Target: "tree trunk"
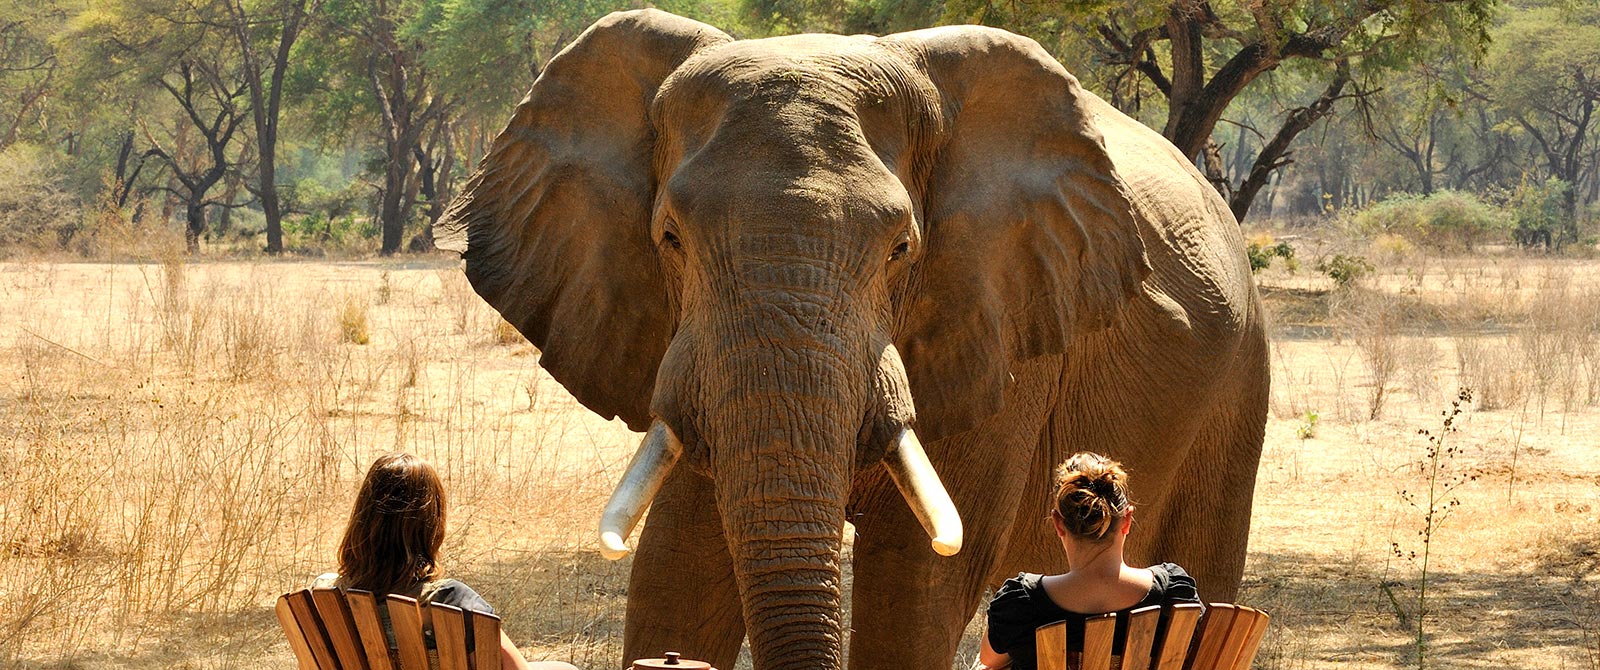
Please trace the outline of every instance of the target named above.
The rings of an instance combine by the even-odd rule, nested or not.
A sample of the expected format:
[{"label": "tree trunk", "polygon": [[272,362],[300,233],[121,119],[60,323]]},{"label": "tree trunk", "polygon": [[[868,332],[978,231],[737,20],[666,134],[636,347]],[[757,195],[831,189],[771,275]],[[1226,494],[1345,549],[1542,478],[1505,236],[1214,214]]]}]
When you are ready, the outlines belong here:
[{"label": "tree trunk", "polygon": [[1293,162],[1288,157],[1290,147],[1294,139],[1318,120],[1330,114],[1344,87],[1350,81],[1350,72],[1346,63],[1340,61],[1335,78],[1317,100],[1308,106],[1292,110],[1272,140],[1262,147],[1250,172],[1230,200],[1230,208],[1238,221],[1243,222],[1257,193],[1267,183],[1274,171]]},{"label": "tree trunk", "polygon": [[259,171],[263,174],[259,177],[260,199],[265,221],[265,232],[267,240],[265,250],[269,254],[278,254],[283,252],[284,248],[282,226],[282,217],[278,192],[276,191],[275,176],[271,176],[275,171],[275,146],[270,147],[264,144],[260,148],[262,155],[259,160]]},{"label": "tree trunk", "polygon": [[403,201],[407,192],[407,183],[411,167],[410,152],[400,149],[392,150],[390,161],[386,163],[385,184],[381,198],[379,217],[381,222],[382,238],[380,254],[385,255],[393,255],[402,249],[404,230]]},{"label": "tree trunk", "polygon": [[200,239],[205,230],[205,205],[202,197],[191,197],[185,207],[186,222],[185,229],[185,238],[187,254],[196,255],[200,250]]},{"label": "tree trunk", "polygon": [[264,82],[261,60],[252,41],[251,21],[241,2],[229,2],[228,7],[233,16],[235,38],[239,44],[243,58],[257,140],[258,162],[257,176],[259,195],[265,220],[266,253],[277,254],[283,251],[280,198],[276,188],[275,162],[283,82],[290,54],[308,16],[306,0],[298,0],[283,18],[276,47],[273,53],[269,81]]}]

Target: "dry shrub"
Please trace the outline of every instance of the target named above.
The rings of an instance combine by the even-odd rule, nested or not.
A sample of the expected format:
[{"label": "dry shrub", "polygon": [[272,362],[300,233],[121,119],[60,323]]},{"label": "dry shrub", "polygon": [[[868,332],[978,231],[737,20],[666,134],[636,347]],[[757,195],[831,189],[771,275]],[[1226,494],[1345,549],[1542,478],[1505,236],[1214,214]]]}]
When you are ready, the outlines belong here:
[{"label": "dry shrub", "polygon": [[517,328],[502,318],[495,320],[495,325],[493,329],[493,336],[495,344],[503,346],[510,345],[523,344],[527,342]]},{"label": "dry shrub", "polygon": [[[1591,288],[1583,293],[1579,302],[1588,307],[1579,314],[1586,317],[1579,320],[1580,332],[1574,339],[1578,355],[1582,363],[1585,381],[1581,386],[1575,385],[1578,389],[1582,389],[1583,403],[1591,406],[1600,404],[1600,308],[1594,307],[1600,304],[1600,288]],[[1574,398],[1579,394],[1575,391]]]},{"label": "dry shrub", "polygon": [[152,288],[149,277],[145,276],[146,290],[155,306],[164,346],[175,354],[183,367],[193,369],[196,359],[204,350],[204,344],[208,337],[216,301],[216,286],[208,286],[198,299],[193,297],[184,256],[172,252],[163,256],[158,286]]},{"label": "dry shrub", "polygon": [[1416,254],[1416,246],[1404,237],[1391,233],[1384,233],[1373,239],[1370,245],[1369,253],[1374,260],[1386,266],[1396,266],[1411,260]]},{"label": "dry shrub", "polygon": [[1270,409],[1274,418],[1283,419],[1290,419],[1302,416],[1310,409],[1305,394],[1305,389],[1310,388],[1311,371],[1307,370],[1297,375],[1294,364],[1286,355],[1282,346],[1272,346],[1273,363],[1272,378],[1277,381],[1271,385]]},{"label": "dry shrub", "polygon": [[380,275],[379,285],[375,293],[375,300],[376,304],[381,306],[389,304],[393,296],[393,287],[390,271],[383,271]]},{"label": "dry shrub", "polygon": [[226,355],[226,366],[229,378],[235,381],[244,381],[257,377],[268,377],[274,374],[280,342],[280,335],[276,320],[268,317],[264,298],[258,293],[253,293],[233,302],[232,306],[224,311],[222,318],[224,351]]},{"label": "dry shrub", "polygon": [[1552,401],[1558,403],[1563,414],[1570,413],[1582,405],[1594,403],[1597,385],[1595,360],[1597,345],[1600,341],[1600,320],[1596,306],[1600,304],[1600,290],[1575,288],[1571,271],[1547,267],[1541,273],[1524,306],[1521,322],[1510,339],[1519,376],[1517,383],[1526,387],[1524,401],[1537,401],[1540,418],[1548,412]]},{"label": "dry shrub", "polygon": [[1477,406],[1485,410],[1510,409],[1520,407],[1529,397],[1531,383],[1527,371],[1523,369],[1517,353],[1505,342],[1498,338],[1471,336],[1456,336],[1454,340],[1456,348],[1458,373],[1461,385],[1474,388]]},{"label": "dry shrub", "polygon": [[1339,330],[1353,341],[1368,372],[1370,385],[1367,400],[1367,420],[1375,420],[1380,416],[1388,396],[1389,387],[1401,367],[1401,350],[1399,332],[1403,316],[1401,307],[1395,300],[1385,294],[1359,289],[1347,289],[1336,292],[1330,310]]},{"label": "dry shrub", "polygon": [[[618,656],[628,568],[596,559],[586,531],[631,448],[632,435],[583,413],[528,361],[487,367],[474,346],[427,347],[457,331],[429,295],[418,301],[399,299],[366,324],[370,347],[340,346],[346,306],[368,311],[366,300],[287,283],[240,284],[222,265],[188,266],[177,256],[164,267],[70,266],[78,284],[39,275],[0,274],[9,290],[0,313],[38,335],[0,333],[0,437],[0,667],[236,667],[280,664],[288,655],[265,603],[327,568],[359,474],[382,451],[404,448],[437,464],[452,495],[448,570],[488,592],[516,637],[541,655],[569,651],[571,659],[594,667]],[[62,294],[98,299],[86,319],[54,318]],[[252,268],[251,279],[272,282],[284,268]],[[435,353],[440,384],[429,385]],[[534,413],[521,401],[524,379]],[[473,295],[471,310],[487,311]]]},{"label": "dry shrub", "polygon": [[343,300],[338,318],[340,342],[366,346],[370,341],[368,311],[368,305],[366,300],[352,295],[346,295]]},{"label": "dry shrub", "polygon": [[467,333],[482,302],[473,289],[462,270],[458,268],[438,270],[437,275],[441,284],[440,302],[448,307],[457,333]]},{"label": "dry shrub", "polygon": [[1395,350],[1401,372],[1408,387],[1418,402],[1432,402],[1439,392],[1438,377],[1435,373],[1439,356],[1439,348],[1433,340],[1427,337],[1409,337],[1401,339]]},{"label": "dry shrub", "polygon": [[422,373],[424,363],[422,354],[415,338],[411,338],[402,343],[396,350],[401,369],[401,388],[410,388],[415,387]]}]

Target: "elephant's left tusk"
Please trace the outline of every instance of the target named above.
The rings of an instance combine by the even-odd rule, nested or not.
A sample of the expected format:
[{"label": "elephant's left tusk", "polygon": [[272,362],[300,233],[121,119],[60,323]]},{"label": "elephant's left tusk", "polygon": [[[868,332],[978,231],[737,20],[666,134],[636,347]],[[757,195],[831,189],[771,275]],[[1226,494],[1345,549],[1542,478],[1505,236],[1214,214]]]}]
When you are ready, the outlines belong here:
[{"label": "elephant's left tusk", "polygon": [[607,560],[619,560],[629,553],[626,541],[661,487],[682,453],[682,445],[667,425],[659,419],[653,422],[604,509],[599,525],[600,552]]},{"label": "elephant's left tusk", "polygon": [[963,541],[963,527],[958,511],[934,469],[914,432],[908,428],[901,433],[896,444],[885,460],[890,475],[918,520],[930,536],[933,550],[943,556],[952,556],[960,551]]}]

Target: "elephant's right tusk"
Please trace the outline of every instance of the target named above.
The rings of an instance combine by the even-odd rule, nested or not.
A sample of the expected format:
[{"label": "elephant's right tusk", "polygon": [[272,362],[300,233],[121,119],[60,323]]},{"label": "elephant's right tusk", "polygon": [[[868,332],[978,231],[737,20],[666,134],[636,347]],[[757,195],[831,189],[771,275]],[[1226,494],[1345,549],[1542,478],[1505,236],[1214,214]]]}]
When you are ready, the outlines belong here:
[{"label": "elephant's right tusk", "polygon": [[629,553],[626,541],[664,482],[682,453],[682,444],[668,426],[658,419],[652,423],[606,506],[599,523],[600,552],[607,560],[619,560]]},{"label": "elephant's right tusk", "polygon": [[960,551],[963,541],[963,526],[957,509],[939,478],[914,432],[908,428],[902,431],[896,444],[885,459],[885,463],[894,482],[931,539],[932,549],[941,556],[952,556]]}]

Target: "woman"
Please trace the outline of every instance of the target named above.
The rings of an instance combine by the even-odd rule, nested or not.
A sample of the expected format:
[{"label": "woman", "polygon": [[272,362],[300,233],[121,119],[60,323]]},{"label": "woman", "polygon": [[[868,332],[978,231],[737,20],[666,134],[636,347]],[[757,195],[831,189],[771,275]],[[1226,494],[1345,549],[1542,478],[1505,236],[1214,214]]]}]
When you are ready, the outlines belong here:
[{"label": "woman", "polygon": [[[1036,666],[1035,629],[1056,621],[1068,621],[1068,648],[1082,650],[1082,621],[1088,616],[1109,612],[1122,612],[1151,605],[1174,603],[1200,603],[1194,580],[1180,567],[1170,563],[1144,568],[1130,567],[1124,560],[1124,542],[1131,528],[1134,507],[1128,498],[1127,475],[1119,463],[1097,454],[1085,452],[1073,455],[1058,469],[1055,504],[1049,515],[1066,555],[1069,571],[1059,575],[1022,574],[1006,581],[990,600],[987,628],[974,669],[1034,670]],[[1125,639],[1125,619],[1119,618],[1117,640]],[[1120,643],[1113,653],[1121,654]]]},{"label": "woman", "polygon": [[[319,576],[313,586],[334,586],[371,591],[376,594],[398,594],[415,598],[420,602],[442,603],[492,614],[494,609],[472,589],[456,579],[443,579],[438,563],[439,551],[445,536],[446,500],[441,480],[432,465],[414,455],[393,452],[374,461],[357,496],[349,522],[339,546],[339,573]],[[499,642],[502,670],[576,670],[572,665],[559,662],[528,663],[503,630]],[[393,638],[386,610],[380,610],[386,632]]]}]

